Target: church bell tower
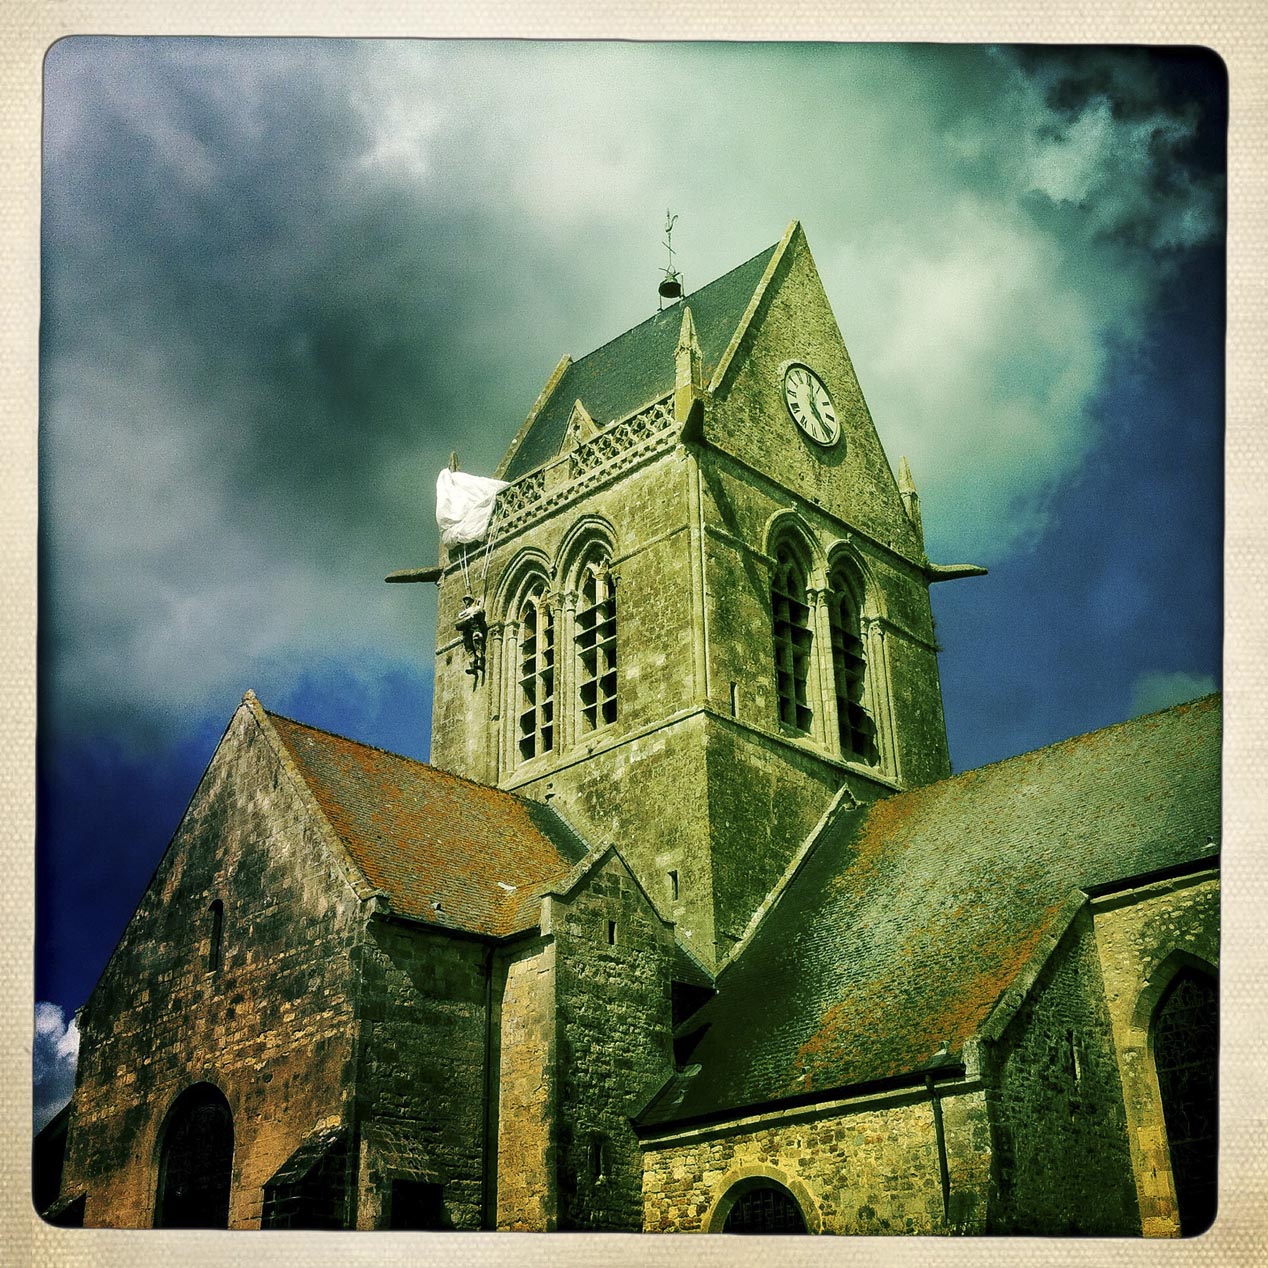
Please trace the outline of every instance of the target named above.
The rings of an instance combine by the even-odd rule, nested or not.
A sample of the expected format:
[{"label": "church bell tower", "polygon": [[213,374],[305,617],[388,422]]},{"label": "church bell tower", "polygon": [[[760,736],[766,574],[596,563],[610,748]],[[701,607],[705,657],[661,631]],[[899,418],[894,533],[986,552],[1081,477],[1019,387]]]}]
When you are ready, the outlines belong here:
[{"label": "church bell tower", "polygon": [[481,546],[481,649],[472,655],[468,576],[457,549],[441,562],[432,759],[440,768],[554,804],[593,845],[616,844],[655,904],[701,961],[712,968],[737,940],[806,837],[837,800],[865,802],[950,773],[928,590],[930,582],[983,571],[969,566],[937,567],[925,557],[917,495],[904,461],[897,482],[881,446],[799,223],[791,224],[780,242],[577,361],[562,358],[504,457],[497,476],[506,482]]}]

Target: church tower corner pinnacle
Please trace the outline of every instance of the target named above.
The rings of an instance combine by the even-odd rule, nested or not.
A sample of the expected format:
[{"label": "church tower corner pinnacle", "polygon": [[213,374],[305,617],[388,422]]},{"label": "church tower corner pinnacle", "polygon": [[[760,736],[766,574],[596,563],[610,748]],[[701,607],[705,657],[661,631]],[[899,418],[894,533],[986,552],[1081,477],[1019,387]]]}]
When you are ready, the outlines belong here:
[{"label": "church tower corner pinnacle", "polygon": [[898,486],[906,512],[923,546],[924,539],[919,497],[914,482],[907,457],[903,455],[900,459],[898,478]]},{"label": "church tower corner pinnacle", "polygon": [[697,401],[703,398],[704,392],[702,355],[697,336],[691,308],[684,304],[678,340],[675,350],[675,370],[674,415],[680,426],[685,426]]}]

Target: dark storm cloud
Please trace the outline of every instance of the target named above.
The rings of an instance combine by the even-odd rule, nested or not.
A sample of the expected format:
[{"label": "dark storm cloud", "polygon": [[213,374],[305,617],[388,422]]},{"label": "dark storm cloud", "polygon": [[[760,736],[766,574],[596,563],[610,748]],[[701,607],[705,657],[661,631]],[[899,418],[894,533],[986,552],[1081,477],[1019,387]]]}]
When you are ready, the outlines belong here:
[{"label": "dark storm cloud", "polygon": [[[245,514],[263,498],[321,507],[323,536],[307,539],[320,552],[331,533],[354,540],[373,520],[366,510],[395,495],[380,479],[383,465],[414,447],[451,440],[469,411],[496,408],[513,427],[515,399],[473,379],[459,356],[473,314],[504,306],[506,234],[481,207],[466,205],[442,177],[412,190],[363,165],[372,140],[347,98],[353,58],[323,51],[319,62],[295,55],[253,76],[249,90],[232,91],[251,50],[212,44],[190,59],[182,47],[109,44],[93,49],[63,44],[80,75],[63,90],[83,99],[78,145],[50,156],[46,241],[48,321],[45,348],[49,360],[93,361],[102,377],[161,382],[174,428],[185,413],[219,420],[203,437],[205,460],[226,475],[225,492]],[[85,325],[83,313],[109,314],[111,320]],[[58,101],[54,59],[49,99]]]},{"label": "dark storm cloud", "polygon": [[[385,571],[435,559],[429,484],[454,447],[471,470],[490,469],[559,352],[534,346],[519,320],[525,293],[547,272],[538,248],[501,224],[489,186],[463,179],[467,130],[456,126],[437,136],[428,174],[376,161],[378,115],[354,104],[372,71],[356,48],[261,43],[66,41],[49,55],[44,248],[44,494],[48,520],[44,576],[51,705],[63,720],[114,713],[116,724],[137,733],[136,696],[148,694],[147,708],[201,706],[196,687],[249,674],[252,658],[278,650],[403,646],[421,597],[383,591]],[[566,311],[567,283],[555,277],[542,297]]]}]

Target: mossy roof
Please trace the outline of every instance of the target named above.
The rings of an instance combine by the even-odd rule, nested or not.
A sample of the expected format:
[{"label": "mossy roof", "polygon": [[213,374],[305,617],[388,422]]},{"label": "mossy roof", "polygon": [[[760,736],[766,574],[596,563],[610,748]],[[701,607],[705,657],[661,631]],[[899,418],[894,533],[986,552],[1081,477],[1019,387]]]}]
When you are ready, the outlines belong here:
[{"label": "mossy roof", "polygon": [[269,713],[268,717],[330,825],[370,883],[385,892],[393,913],[441,928],[491,936],[507,936],[537,923],[541,896],[565,877],[586,852],[585,845],[551,807],[450,774],[427,764],[363,744]]},{"label": "mossy roof", "polygon": [[[674,302],[633,328],[570,364],[547,402],[511,454],[502,478],[513,481],[554,458],[560,451],[575,401],[579,400],[600,428],[673,391],[675,376],[674,354],[682,320],[682,302]],[[774,245],[684,298],[691,307],[706,381],[728,347],[778,245]]]},{"label": "mossy roof", "polygon": [[1220,829],[1220,697],[1212,696],[965,773],[846,813],[827,825],[747,945],[718,975],[718,992],[685,1027],[701,1036],[690,1058],[697,1071],[670,1084],[642,1114],[645,1125],[721,1116],[730,1110],[908,1075],[936,1064],[941,1045],[954,1058],[973,1037],[1037,948],[1072,892],[1098,888],[1215,856]]}]

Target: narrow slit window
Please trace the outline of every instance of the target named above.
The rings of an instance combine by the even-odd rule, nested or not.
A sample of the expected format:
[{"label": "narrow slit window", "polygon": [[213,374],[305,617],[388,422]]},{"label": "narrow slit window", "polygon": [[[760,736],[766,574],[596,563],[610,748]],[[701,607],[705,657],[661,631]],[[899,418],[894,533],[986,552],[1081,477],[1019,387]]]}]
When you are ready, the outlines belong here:
[{"label": "narrow slit window", "polygon": [[607,922],[607,940],[609,945],[615,945],[617,941],[617,923],[614,919]]},{"label": "narrow slit window", "polygon": [[788,547],[778,550],[771,592],[776,688],[780,722],[800,732],[809,731],[813,717],[808,698],[808,684],[812,638],[809,607],[806,601],[806,581],[804,572]]},{"label": "narrow slit window", "polygon": [[209,914],[210,927],[209,932],[209,945],[207,957],[207,972],[217,972],[221,966],[222,952],[223,924],[223,902],[218,899],[210,903]]},{"label": "narrow slit window", "polygon": [[679,874],[677,870],[669,870],[667,875],[669,884],[670,896],[672,901],[678,901],[680,893]]},{"label": "narrow slit window", "polygon": [[840,749],[846,758],[874,766],[878,759],[875,725],[865,706],[866,663],[861,635],[861,619],[846,584],[838,578],[834,582],[828,606]]},{"label": "narrow slit window", "polygon": [[602,1133],[592,1133],[589,1140],[588,1155],[588,1167],[591,1178],[597,1181],[605,1180],[608,1167],[608,1159],[609,1147],[608,1140]]},{"label": "narrow slit window", "polygon": [[554,749],[554,630],[552,614],[543,591],[538,591],[527,599],[520,612],[518,745],[521,761]]},{"label": "narrow slit window", "polygon": [[580,587],[575,636],[578,670],[578,692],[582,733],[592,732],[617,720],[617,648],[616,625],[617,613],[615,580],[605,567],[592,565],[584,570]]}]

